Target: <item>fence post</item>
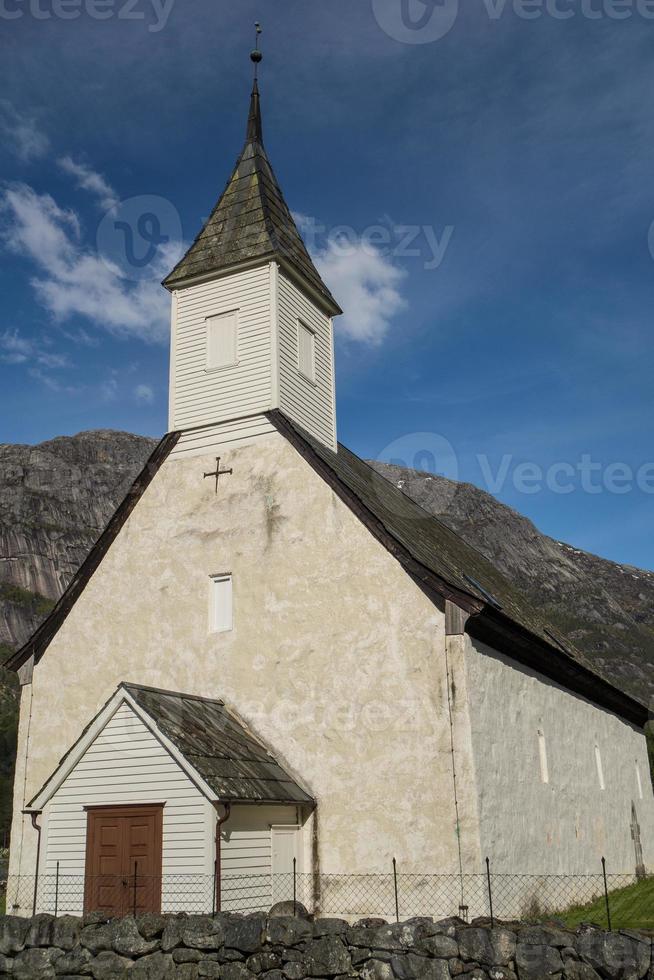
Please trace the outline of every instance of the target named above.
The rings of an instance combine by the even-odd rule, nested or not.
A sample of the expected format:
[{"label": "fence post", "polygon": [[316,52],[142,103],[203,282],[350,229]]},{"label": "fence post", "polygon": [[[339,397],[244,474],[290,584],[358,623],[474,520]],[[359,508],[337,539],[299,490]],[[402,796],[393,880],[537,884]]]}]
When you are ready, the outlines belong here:
[{"label": "fence post", "polygon": [[212,917],[215,917],[216,913],[216,897],[217,875],[217,859],[214,862],[213,886],[212,901]]},{"label": "fence post", "polygon": [[297,914],[296,879],[297,861],[295,857],[293,859],[293,913],[295,917]]},{"label": "fence post", "polygon": [[605,857],[602,857],[601,862],[602,860],[603,877],[605,898],[608,930],[610,933],[612,930],[609,895],[608,889]]},{"label": "fence post", "polygon": [[490,917],[491,925],[491,929],[495,928],[494,927],[494,914],[493,910],[492,889],[491,880],[490,865],[490,861],[488,857],[486,859],[487,879],[487,883],[489,903]]},{"label": "fence post", "polygon": [[57,918],[58,908],[59,877],[60,862],[58,860],[56,863],[55,892],[54,913],[54,918]]},{"label": "fence post", "polygon": [[395,906],[396,920],[398,923],[400,919],[399,914],[398,884],[397,877],[397,864],[396,859],[397,858],[393,857],[393,870],[394,886]]},{"label": "fence post", "polygon": [[137,894],[137,879],[138,861],[135,860],[134,865],[134,873],[133,896],[133,914],[136,918]]}]

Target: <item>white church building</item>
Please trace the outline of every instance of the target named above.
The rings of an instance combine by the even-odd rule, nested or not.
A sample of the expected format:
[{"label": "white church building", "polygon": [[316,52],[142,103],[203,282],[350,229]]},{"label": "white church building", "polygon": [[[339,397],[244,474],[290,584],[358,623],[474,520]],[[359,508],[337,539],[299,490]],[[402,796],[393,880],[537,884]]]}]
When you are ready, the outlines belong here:
[{"label": "white church building", "polygon": [[290,896],[295,867],[297,896],[314,911],[356,915],[390,910],[369,896],[390,887],[393,858],[402,881],[415,888],[405,913],[454,914],[471,900],[456,888],[438,891],[436,874],[461,882],[484,871],[487,856],[494,871],[526,875],[597,874],[603,856],[610,870],[635,876],[654,869],[654,803],[644,732],[648,707],[609,682],[482,556],[337,441],[333,320],[341,311],[306,251],[264,150],[259,93],[255,82],[244,148],[223,194],[194,243],[164,283],[172,296],[169,430],[48,619],[9,663],[22,685],[7,912],[84,911],[263,909]]}]

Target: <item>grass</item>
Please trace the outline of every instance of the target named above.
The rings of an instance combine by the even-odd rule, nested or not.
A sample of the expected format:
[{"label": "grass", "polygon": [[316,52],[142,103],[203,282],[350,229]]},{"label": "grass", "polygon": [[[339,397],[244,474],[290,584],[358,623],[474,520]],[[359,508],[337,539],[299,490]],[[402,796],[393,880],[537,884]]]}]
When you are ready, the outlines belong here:
[{"label": "grass", "polygon": [[[633,929],[654,930],[654,877],[609,893],[612,929]],[[605,900],[603,896],[591,904],[572,908],[562,913],[557,913],[556,918],[567,926],[574,928],[583,922],[592,922],[607,929],[607,918]]]}]

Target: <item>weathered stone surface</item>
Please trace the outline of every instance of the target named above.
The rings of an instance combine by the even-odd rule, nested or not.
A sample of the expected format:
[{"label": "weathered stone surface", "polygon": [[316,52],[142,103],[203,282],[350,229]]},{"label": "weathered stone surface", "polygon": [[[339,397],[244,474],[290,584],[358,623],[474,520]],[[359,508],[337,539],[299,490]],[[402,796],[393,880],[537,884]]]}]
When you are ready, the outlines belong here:
[{"label": "weathered stone surface", "polygon": [[165,916],[152,913],[148,913],[137,916],[136,923],[139,932],[142,937],[149,941],[154,939],[161,938],[164,929],[170,917]]},{"label": "weathered stone surface", "polygon": [[157,939],[149,941],[143,938],[138,929],[136,921],[131,915],[117,922],[113,931],[113,950],[121,956],[136,958],[155,952],[160,947]]},{"label": "weathered stone surface", "polygon": [[360,980],[394,980],[394,975],[391,963],[375,959],[371,959],[366,961],[359,971]]},{"label": "weathered stone surface", "polygon": [[393,972],[399,980],[448,980],[450,973],[447,962],[419,956],[413,953],[394,956],[391,961]]},{"label": "weathered stone surface", "polygon": [[246,953],[253,953],[260,949],[262,942],[262,937],[266,924],[266,919],[263,915],[247,915],[242,918],[227,918],[224,922],[223,942],[225,946]]},{"label": "weathered stone surface", "polygon": [[170,917],[165,924],[160,943],[163,952],[170,952],[177,947],[182,945],[184,925],[186,924],[186,918],[176,917]]},{"label": "weathered stone surface", "polygon": [[171,955],[159,951],[139,958],[134,964],[130,973],[129,980],[173,980],[175,977],[176,969]]},{"label": "weathered stone surface", "polygon": [[337,935],[313,940],[307,943],[304,949],[304,959],[308,974],[313,977],[327,977],[342,973],[346,973],[350,970],[351,961],[349,953],[341,939]]},{"label": "weathered stone surface", "polygon": [[288,980],[304,980],[307,972],[305,966],[300,962],[289,962],[284,965],[282,972],[287,979]]},{"label": "weathered stone surface", "polygon": [[387,920],[377,917],[366,917],[358,920],[354,923],[354,928],[365,929],[375,929],[384,926],[388,924]]},{"label": "weathered stone surface", "polygon": [[53,940],[53,934],[54,916],[44,913],[37,915],[30,920],[30,925],[25,940],[25,947],[46,947],[54,945]]},{"label": "weathered stone surface", "polygon": [[577,961],[567,961],[563,975],[566,980],[600,980],[599,975],[589,964]]},{"label": "weathered stone surface", "polygon": [[461,959],[490,965],[505,966],[514,958],[516,947],[516,934],[504,928],[486,929],[470,927],[472,928],[457,930],[457,937]]},{"label": "weathered stone surface", "polygon": [[316,938],[327,935],[334,934],[343,935],[349,927],[346,920],[338,918],[327,918],[317,920],[313,926],[313,936]]},{"label": "weathered stone surface", "polygon": [[103,924],[83,926],[80,935],[80,944],[95,954],[112,951],[113,947],[114,927],[114,923],[107,923]]},{"label": "weathered stone surface", "polygon": [[253,975],[245,965],[245,964],[237,962],[222,964],[220,971],[221,980],[251,980]]},{"label": "weathered stone surface", "polygon": [[207,959],[202,959],[198,965],[198,978],[219,978],[221,975],[221,967],[217,962]]},{"label": "weathered stone surface", "polygon": [[61,950],[40,948],[27,948],[18,954],[14,960],[11,976],[17,980],[54,980],[55,975],[54,962],[62,955]]},{"label": "weathered stone surface", "polygon": [[120,956],[112,951],[101,951],[91,962],[91,973],[95,980],[126,980],[127,977],[133,966],[133,961]]},{"label": "weathered stone surface", "polygon": [[458,944],[455,939],[449,936],[441,934],[436,934],[419,939],[417,943],[417,951],[425,953],[433,957],[450,959],[458,957],[459,949]]},{"label": "weathered stone surface", "polygon": [[[217,948],[223,945],[224,931],[224,925],[222,917],[192,916],[187,919],[182,930],[182,939],[184,944],[189,947],[208,950]],[[166,949],[162,938],[162,949]]]},{"label": "weathered stone surface", "polygon": [[196,963],[187,962],[189,963],[180,964],[176,967],[175,980],[197,980],[198,976],[198,967]]},{"label": "weathered stone surface", "polygon": [[491,966],[488,971],[489,980],[517,980],[517,976],[514,971],[505,966]]},{"label": "weathered stone surface", "polygon": [[520,941],[522,944],[537,945],[546,945],[556,947],[562,949],[566,947],[574,946],[575,934],[559,928],[547,926],[534,925],[520,928]]},{"label": "weathered stone surface", "polygon": [[198,963],[203,955],[199,950],[191,950],[179,947],[174,949],[172,952],[173,961],[178,964],[189,963]]},{"label": "weathered stone surface", "polygon": [[283,901],[272,906],[268,914],[270,918],[281,917],[300,917],[308,920],[310,917],[306,908],[301,902]]},{"label": "weathered stone surface", "polygon": [[577,938],[576,947],[583,961],[589,964],[599,973],[614,980],[637,980],[646,976],[650,966],[652,956],[650,943],[636,940],[626,935],[603,932],[589,929],[582,932]]},{"label": "weathered stone surface", "polygon": [[301,918],[282,917],[267,920],[264,931],[264,941],[275,945],[292,946],[312,937],[312,925]]},{"label": "weathered stone surface", "polygon": [[13,959],[8,957],[3,954],[0,954],[0,977],[4,974],[9,974],[13,969]]},{"label": "weathered stone surface", "polygon": [[82,920],[77,917],[69,915],[65,915],[55,919],[52,928],[52,944],[56,947],[64,950],[69,951],[78,945],[82,924]]},{"label": "weathered stone surface", "polygon": [[13,916],[4,916],[0,918],[0,954],[6,955],[12,955],[21,951],[25,945],[25,940],[30,924],[30,920]]},{"label": "weathered stone surface", "polygon": [[90,963],[93,957],[89,950],[78,945],[77,947],[64,953],[55,963],[55,972],[59,975],[73,974],[80,975],[91,975]]},{"label": "weathered stone surface", "polygon": [[280,954],[270,949],[265,948],[249,957],[246,962],[247,967],[253,974],[258,974],[281,968],[282,960]]},{"label": "weathered stone surface", "polygon": [[518,941],[516,948],[515,960],[520,980],[540,980],[561,973],[563,968],[563,962],[559,951],[553,947],[530,944],[524,944]]}]

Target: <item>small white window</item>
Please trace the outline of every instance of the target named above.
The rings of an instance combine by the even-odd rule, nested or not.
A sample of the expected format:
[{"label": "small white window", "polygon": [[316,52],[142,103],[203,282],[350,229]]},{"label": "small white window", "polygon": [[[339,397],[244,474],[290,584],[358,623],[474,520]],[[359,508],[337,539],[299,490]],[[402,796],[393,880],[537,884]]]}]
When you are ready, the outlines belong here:
[{"label": "small white window", "polygon": [[599,746],[596,743],[595,748],[595,756],[598,779],[601,790],[605,790],[605,781],[601,754]]},{"label": "small white window", "polygon": [[301,321],[298,321],[298,365],[300,373],[309,380],[315,383],[315,333]]},{"label": "small white window", "polygon": [[206,362],[207,370],[215,370],[237,364],[238,324],[238,317],[235,311],[207,317]]},{"label": "small white window", "polygon": [[232,592],[232,575],[219,575],[211,577],[210,612],[210,628],[212,632],[222,632],[231,631],[233,627]]},{"label": "small white window", "polygon": [[538,733],[539,753],[540,767],[541,781],[544,785],[549,783],[549,774],[546,739],[543,731],[539,730]]},{"label": "small white window", "polygon": [[643,789],[640,768],[638,761],[635,762],[636,778],[639,797],[642,801],[643,797]]}]

